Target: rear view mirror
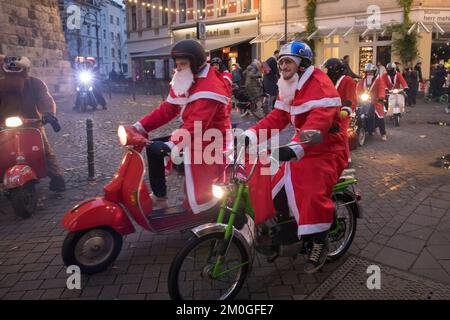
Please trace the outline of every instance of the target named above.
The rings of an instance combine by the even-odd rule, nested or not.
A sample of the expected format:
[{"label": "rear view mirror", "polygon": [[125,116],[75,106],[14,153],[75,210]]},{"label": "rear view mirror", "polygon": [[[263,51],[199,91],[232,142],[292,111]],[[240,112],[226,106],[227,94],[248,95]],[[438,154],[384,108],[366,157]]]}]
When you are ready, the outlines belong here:
[{"label": "rear view mirror", "polygon": [[299,136],[302,144],[319,144],[323,142],[323,138],[322,134],[320,130],[304,130],[300,132]]}]

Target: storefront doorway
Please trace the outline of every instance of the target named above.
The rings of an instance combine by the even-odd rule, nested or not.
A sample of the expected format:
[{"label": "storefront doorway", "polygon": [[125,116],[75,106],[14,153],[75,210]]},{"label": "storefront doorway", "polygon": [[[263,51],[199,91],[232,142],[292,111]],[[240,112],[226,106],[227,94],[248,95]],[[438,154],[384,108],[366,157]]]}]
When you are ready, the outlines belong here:
[{"label": "storefront doorway", "polygon": [[360,74],[362,74],[367,63],[372,63],[374,64],[381,63],[381,65],[385,66],[391,61],[392,57],[392,35],[390,34],[373,33],[359,39],[360,43],[359,54],[359,62],[360,60],[359,69]]}]

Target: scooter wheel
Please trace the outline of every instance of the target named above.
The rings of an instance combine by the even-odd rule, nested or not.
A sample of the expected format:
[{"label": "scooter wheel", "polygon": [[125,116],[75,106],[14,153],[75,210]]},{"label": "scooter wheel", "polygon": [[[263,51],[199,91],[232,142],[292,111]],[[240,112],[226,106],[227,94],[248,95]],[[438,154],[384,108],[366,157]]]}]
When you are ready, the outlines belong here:
[{"label": "scooter wheel", "polygon": [[394,125],[397,127],[401,126],[400,125],[400,114],[395,114],[394,117]]},{"label": "scooter wheel", "polygon": [[93,274],[101,272],[105,270],[114,262],[121,250],[123,241],[122,236],[109,227],[100,227],[95,229],[83,230],[69,233],[65,239],[62,248],[62,258],[66,266],[75,265],[80,267],[82,273],[89,274]]},{"label": "scooter wheel", "polygon": [[37,198],[35,186],[34,182],[27,182],[24,186],[14,189],[10,191],[10,199],[11,203],[16,215],[21,218],[26,219],[30,217],[35,213],[37,205]]}]

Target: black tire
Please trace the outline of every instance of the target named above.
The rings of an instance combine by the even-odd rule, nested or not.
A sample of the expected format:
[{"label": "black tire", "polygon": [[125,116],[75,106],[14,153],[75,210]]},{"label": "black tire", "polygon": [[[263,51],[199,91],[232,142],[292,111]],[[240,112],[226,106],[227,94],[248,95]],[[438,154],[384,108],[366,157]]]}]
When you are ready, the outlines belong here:
[{"label": "black tire", "polygon": [[[101,272],[105,270],[114,262],[121,250],[123,241],[122,236],[109,227],[100,227],[87,230],[83,230],[69,233],[64,240],[62,248],[62,257],[63,261],[66,266],[75,265],[80,267],[82,273],[89,274],[93,274]],[[100,235],[102,234],[111,236],[107,241],[111,241],[112,248],[105,257],[97,263],[88,264],[81,260],[77,253],[79,248],[77,245],[79,244],[80,240],[84,240],[84,237],[94,233],[97,231]]]},{"label": "black tire", "polygon": [[37,205],[37,196],[34,182],[27,182],[24,186],[14,189],[10,190],[10,195],[9,195],[12,206],[16,215],[22,219],[26,219],[30,217],[35,213]]},{"label": "black tire", "polygon": [[364,128],[359,128],[357,131],[358,142],[358,146],[360,147],[364,146],[366,139],[366,132]]},{"label": "black tire", "polygon": [[[193,249],[199,246],[204,242],[216,239],[220,241],[224,239],[224,232],[217,232],[215,233],[211,233],[199,238],[195,236],[190,239],[173,260],[169,271],[168,282],[170,297],[174,300],[185,300],[180,290],[178,281],[180,270],[186,258]],[[238,294],[244,283],[249,271],[249,264],[245,264],[241,269],[238,280],[234,287],[227,296],[222,298],[224,300],[232,300]],[[235,237],[234,237],[230,246],[235,245],[241,257],[241,261],[249,261],[249,256],[243,244]]]},{"label": "black tire", "polygon": [[[346,240],[336,251],[332,252],[330,251],[327,257],[327,261],[330,262],[335,261],[339,259],[347,252],[351,245],[353,241],[356,232],[358,212],[357,213],[358,208],[356,203],[349,203],[353,201],[352,197],[346,194],[337,194],[334,199],[335,203],[343,203],[341,204],[347,203],[345,206],[350,218],[349,219],[351,224],[350,228],[349,233]],[[328,242],[332,243],[333,238],[329,235]]]},{"label": "black tire", "polygon": [[401,126],[400,125],[400,114],[394,114],[394,125],[397,127]]},{"label": "black tire", "polygon": [[254,100],[252,102],[250,110],[253,116],[259,120],[263,119],[268,113],[268,107],[267,103],[268,101],[266,95],[262,95],[260,96]]}]

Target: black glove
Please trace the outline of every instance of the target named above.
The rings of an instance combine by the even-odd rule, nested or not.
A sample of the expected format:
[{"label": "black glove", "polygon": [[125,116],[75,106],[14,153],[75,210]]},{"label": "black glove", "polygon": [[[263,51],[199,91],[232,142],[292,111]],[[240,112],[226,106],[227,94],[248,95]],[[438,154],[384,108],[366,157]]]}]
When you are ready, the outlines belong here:
[{"label": "black glove", "polygon": [[344,100],[343,102],[343,106],[351,107],[352,105],[352,101],[348,100]]},{"label": "black glove", "polygon": [[405,88],[404,91],[405,95],[408,96],[409,96],[410,90],[409,88]]},{"label": "black glove", "polygon": [[165,156],[169,154],[171,150],[169,146],[163,142],[161,141],[154,141],[149,145],[148,149],[150,152],[150,153],[154,155]]},{"label": "black glove", "polygon": [[49,124],[51,124],[52,127],[55,132],[59,132],[61,130],[61,126],[60,126],[57,118],[52,114],[47,112],[42,117],[42,122],[44,125]]},{"label": "black glove", "polygon": [[285,162],[292,160],[294,158],[296,158],[296,155],[293,149],[289,147],[285,146],[286,147],[281,147],[279,150],[279,160]]}]

